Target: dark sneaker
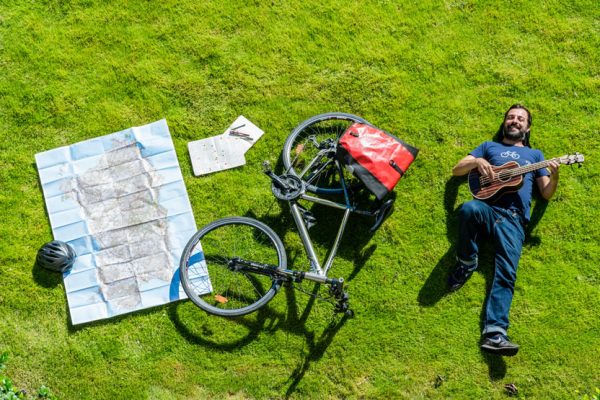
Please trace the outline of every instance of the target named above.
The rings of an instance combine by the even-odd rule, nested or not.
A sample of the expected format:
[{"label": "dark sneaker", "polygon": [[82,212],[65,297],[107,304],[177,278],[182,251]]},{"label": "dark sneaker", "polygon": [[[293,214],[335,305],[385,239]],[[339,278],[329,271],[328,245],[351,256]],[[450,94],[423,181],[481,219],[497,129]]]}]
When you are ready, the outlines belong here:
[{"label": "dark sneaker", "polygon": [[448,280],[449,291],[455,291],[462,287],[470,277],[474,271],[477,267],[476,265],[470,266],[465,265],[458,260],[455,270],[449,275]]},{"label": "dark sneaker", "polygon": [[504,356],[512,356],[516,355],[519,349],[518,345],[511,342],[507,336],[499,333],[488,336],[484,336],[480,348],[484,351],[494,354]]}]

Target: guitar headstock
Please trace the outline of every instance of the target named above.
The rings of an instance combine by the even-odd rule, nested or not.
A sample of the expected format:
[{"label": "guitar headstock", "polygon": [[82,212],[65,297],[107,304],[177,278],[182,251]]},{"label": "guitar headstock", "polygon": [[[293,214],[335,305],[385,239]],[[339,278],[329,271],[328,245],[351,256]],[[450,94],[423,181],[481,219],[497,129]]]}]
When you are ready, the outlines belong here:
[{"label": "guitar headstock", "polygon": [[558,158],[558,161],[562,164],[567,165],[571,165],[577,163],[583,163],[584,161],[584,156],[577,152],[574,154],[570,155],[566,155]]}]

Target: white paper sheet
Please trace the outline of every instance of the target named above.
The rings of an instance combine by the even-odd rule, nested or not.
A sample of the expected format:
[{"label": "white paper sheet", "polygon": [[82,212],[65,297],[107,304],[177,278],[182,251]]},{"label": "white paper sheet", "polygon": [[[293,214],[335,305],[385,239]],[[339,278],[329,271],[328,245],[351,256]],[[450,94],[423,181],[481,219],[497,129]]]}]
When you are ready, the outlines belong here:
[{"label": "white paper sheet", "polygon": [[179,258],[187,241],[196,231],[196,226],[166,120],[153,123],[37,154],[36,161],[54,238],[69,243],[76,250],[77,258],[72,269],[63,275],[72,324],[78,324],[118,315],[178,300],[187,297],[180,286],[178,268]]},{"label": "white paper sheet", "polygon": [[203,175],[244,165],[246,162],[244,155],[256,142],[265,133],[263,131],[243,116],[239,116],[224,132],[223,134],[195,141],[189,142],[188,147],[194,173],[195,176]]}]

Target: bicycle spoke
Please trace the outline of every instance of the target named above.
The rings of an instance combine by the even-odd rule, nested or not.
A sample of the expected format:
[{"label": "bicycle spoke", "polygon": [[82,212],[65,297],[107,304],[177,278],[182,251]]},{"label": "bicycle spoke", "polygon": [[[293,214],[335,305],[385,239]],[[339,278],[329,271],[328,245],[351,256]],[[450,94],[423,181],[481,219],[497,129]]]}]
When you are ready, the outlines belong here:
[{"label": "bicycle spoke", "polygon": [[[283,162],[287,172],[305,181],[308,190],[315,193],[329,194],[339,194],[343,193],[339,172],[333,162],[335,156],[337,141],[349,126],[355,122],[367,122],[360,118],[349,114],[337,113],[332,113],[314,117],[300,124],[290,135],[284,145]],[[344,175],[344,179],[349,187],[360,187],[360,182],[346,171],[342,171]]]},{"label": "bicycle spoke", "polygon": [[[195,303],[209,312],[222,315],[243,315],[259,307],[271,299],[280,285],[270,273],[256,273],[251,270],[244,270],[244,265],[272,265],[278,268],[284,268],[286,260],[283,245],[277,236],[265,225],[249,218],[234,217],[217,221],[201,230],[186,247],[182,261],[182,283],[186,292]],[[194,282],[193,276],[199,275],[205,271],[207,272],[212,290],[207,290],[208,285]],[[203,261],[193,261],[192,254],[204,254]]]}]

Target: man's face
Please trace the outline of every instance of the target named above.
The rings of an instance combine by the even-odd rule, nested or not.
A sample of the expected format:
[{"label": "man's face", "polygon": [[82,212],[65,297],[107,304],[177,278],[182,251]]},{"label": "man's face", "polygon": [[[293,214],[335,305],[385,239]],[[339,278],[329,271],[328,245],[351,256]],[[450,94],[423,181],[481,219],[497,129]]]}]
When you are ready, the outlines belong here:
[{"label": "man's face", "polygon": [[529,131],[528,120],[528,114],[525,109],[517,108],[509,110],[505,118],[503,126],[504,128],[504,136],[509,139],[514,140],[522,140],[525,138],[525,134]]}]

